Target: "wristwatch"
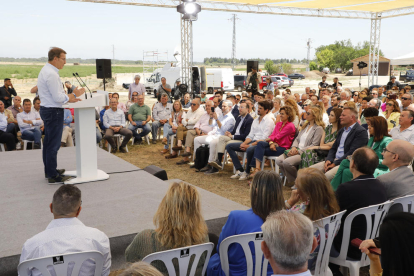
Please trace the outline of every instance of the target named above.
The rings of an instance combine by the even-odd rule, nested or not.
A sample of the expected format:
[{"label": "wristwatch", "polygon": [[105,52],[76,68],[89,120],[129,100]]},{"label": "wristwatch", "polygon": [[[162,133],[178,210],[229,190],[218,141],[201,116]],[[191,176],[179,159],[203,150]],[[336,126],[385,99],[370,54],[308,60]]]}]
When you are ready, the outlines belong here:
[{"label": "wristwatch", "polygon": [[272,141],[270,141],[269,144],[270,145],[274,144],[274,142]]}]

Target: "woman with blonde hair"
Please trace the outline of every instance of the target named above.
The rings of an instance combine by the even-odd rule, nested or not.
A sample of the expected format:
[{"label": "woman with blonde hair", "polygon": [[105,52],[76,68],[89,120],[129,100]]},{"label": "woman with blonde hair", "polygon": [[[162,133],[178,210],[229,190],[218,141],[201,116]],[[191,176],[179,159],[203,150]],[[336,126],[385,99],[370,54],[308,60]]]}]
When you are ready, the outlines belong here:
[{"label": "woman with blonde hair", "polygon": [[301,162],[301,155],[304,151],[310,147],[316,146],[320,145],[322,135],[324,131],[325,125],[322,120],[322,110],[318,107],[311,107],[306,113],[306,120],[301,130],[296,138],[293,143],[291,148],[281,155],[276,159],[276,163],[279,167],[281,172],[286,177],[288,182],[293,184],[294,180],[296,179],[297,173],[297,168]]},{"label": "woman with blonde hair", "polygon": [[[200,196],[197,190],[194,186],[182,182],[171,184],[160,204],[153,220],[156,230],[148,229],[144,230],[137,234],[132,242],[127,248],[125,253],[127,262],[136,262],[141,260],[146,256],[152,253],[209,242],[207,226],[201,213],[201,205]],[[161,261],[154,261],[153,266],[163,273],[167,273],[167,270]],[[205,262],[201,259],[198,265],[196,274],[201,275],[202,268]]]},{"label": "woman with blonde hair", "polygon": [[149,264],[144,262],[137,262],[132,264],[126,269],[117,276],[162,276],[164,275],[155,268]]},{"label": "woman with blonde hair", "polygon": [[[298,170],[298,175],[295,182],[296,190],[292,191],[290,198],[285,201],[286,208],[303,214],[313,221],[327,217],[339,212],[340,208],[333,190],[326,176],[321,171],[314,168],[306,168]],[[308,262],[308,269],[314,272],[315,268],[316,260],[319,250],[319,245],[310,255]],[[319,244],[320,240],[320,234],[318,229],[313,233]],[[301,201],[302,203],[296,204]]]},{"label": "woman with blonde hair", "polygon": [[346,107],[350,107],[356,109],[357,109],[356,104],[356,103],[352,101],[348,101],[344,103],[344,108]]},{"label": "woman with blonde hair", "polygon": [[[219,247],[221,242],[226,238],[230,236],[258,232],[262,232],[261,227],[270,213],[284,209],[285,204],[283,198],[282,183],[278,174],[273,171],[266,170],[258,172],[253,178],[250,189],[250,197],[251,209],[247,210],[241,210],[231,211],[229,215],[226,223],[223,227],[220,236],[216,252],[220,252]],[[245,276],[247,272],[247,268],[246,261],[243,250],[239,244],[231,244],[228,250],[229,275],[236,276]],[[210,259],[207,269],[207,276],[225,276],[221,266],[219,253],[215,253]],[[269,263],[267,274],[269,276],[273,274],[272,268]],[[249,246],[254,253],[253,246]],[[252,254],[254,260],[256,255]]]},{"label": "woman with blonde hair", "polygon": [[276,123],[280,121],[280,109],[282,105],[282,102],[280,98],[274,98],[273,101],[273,107],[272,111],[271,111],[276,120]]},{"label": "woman with blonde hair", "polygon": [[292,107],[295,113],[295,119],[293,121],[294,124],[297,129],[299,126],[299,116],[300,116],[298,107],[296,102],[292,99],[289,98],[285,100],[284,105],[284,106],[288,106]]},{"label": "woman with blonde hair", "polygon": [[322,113],[322,119],[325,125],[328,125],[329,123],[329,117],[327,113],[326,114],[326,110],[323,102],[321,101],[317,101],[319,102],[316,102],[315,106],[317,106],[321,109]]},{"label": "woman with blonde hair", "polygon": [[177,130],[179,125],[182,121],[183,113],[182,105],[180,100],[175,100],[173,104],[173,109],[169,118],[168,123],[164,124],[163,133],[164,133],[164,137],[161,144],[165,144],[164,149],[160,152],[163,154],[168,153],[169,143],[168,144],[170,136],[176,133]]}]

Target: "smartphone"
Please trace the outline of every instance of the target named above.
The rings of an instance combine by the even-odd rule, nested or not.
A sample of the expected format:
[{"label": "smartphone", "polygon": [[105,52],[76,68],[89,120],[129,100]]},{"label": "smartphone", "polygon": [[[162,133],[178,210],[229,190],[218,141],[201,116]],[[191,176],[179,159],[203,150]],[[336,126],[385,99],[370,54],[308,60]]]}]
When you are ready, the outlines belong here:
[{"label": "smartphone", "polygon": [[211,112],[215,112],[215,107],[211,107]]},{"label": "smartphone", "polygon": [[[381,253],[381,249],[379,248],[373,247],[368,248],[368,249],[372,254],[379,255],[380,257]],[[355,247],[359,248],[361,243],[362,243],[362,240],[361,240],[357,238],[356,238],[352,240],[351,241],[351,245]]]}]

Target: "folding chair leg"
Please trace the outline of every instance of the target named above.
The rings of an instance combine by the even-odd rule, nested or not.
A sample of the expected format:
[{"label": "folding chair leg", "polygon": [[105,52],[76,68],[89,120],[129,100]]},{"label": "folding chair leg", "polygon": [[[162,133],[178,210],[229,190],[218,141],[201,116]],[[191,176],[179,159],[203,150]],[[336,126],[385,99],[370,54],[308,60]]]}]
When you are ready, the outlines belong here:
[{"label": "folding chair leg", "polygon": [[261,162],[261,170],[264,170],[264,165],[266,160],[266,156],[265,158],[264,156]]}]

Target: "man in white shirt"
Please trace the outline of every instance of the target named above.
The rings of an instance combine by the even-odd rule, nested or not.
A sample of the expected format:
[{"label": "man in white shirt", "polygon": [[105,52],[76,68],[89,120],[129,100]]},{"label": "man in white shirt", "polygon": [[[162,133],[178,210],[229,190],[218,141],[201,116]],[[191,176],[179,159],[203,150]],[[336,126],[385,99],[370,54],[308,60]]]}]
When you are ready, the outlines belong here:
[{"label": "man in white shirt", "polygon": [[273,275],[286,276],[311,276],[311,273],[308,269],[308,260],[310,253],[312,253],[319,244],[313,234],[313,225],[311,220],[299,212],[292,212],[283,210],[271,214],[262,226],[263,234],[263,239],[261,246],[264,256],[269,262],[273,271]]},{"label": "man in white shirt", "polygon": [[113,138],[114,134],[119,134],[125,137],[124,138],[119,148],[119,152],[126,153],[125,147],[133,135],[131,130],[125,127],[126,123],[125,116],[123,111],[117,108],[118,103],[117,99],[113,97],[110,102],[110,108],[105,111],[103,118],[103,124],[106,129],[105,135],[104,137],[108,142],[111,146],[111,153],[116,153],[117,149],[116,145]]},{"label": "man in white shirt", "polygon": [[48,62],[41,70],[38,76],[38,94],[41,101],[40,114],[45,126],[45,135],[43,143],[43,150],[42,155],[45,169],[45,173],[48,178],[49,183],[62,183],[72,177],[68,176],[63,176],[64,170],[57,170],[57,154],[61,144],[61,139],[63,131],[64,110],[62,106],[68,102],[76,102],[81,100],[79,97],[86,92],[84,88],[79,89],[75,88],[71,94],[66,95],[59,74],[59,70],[63,68],[66,62],[66,52],[62,49],[56,47],[49,50],[48,55]]},{"label": "man in white shirt", "polygon": [[23,104],[23,112],[17,114],[17,119],[19,127],[21,132],[21,136],[22,140],[34,141],[34,149],[41,149],[41,142],[42,132],[40,126],[44,124],[38,113],[31,110],[32,106],[30,99],[24,99]]},{"label": "man in white shirt", "polygon": [[[234,166],[236,170],[236,174],[231,177],[233,179],[246,180],[249,178],[250,168],[256,166],[253,158],[254,150],[258,142],[264,140],[269,137],[274,129],[275,125],[272,119],[273,115],[271,116],[266,116],[271,109],[273,108],[273,104],[267,101],[261,101],[258,105],[258,115],[259,117],[254,120],[251,126],[251,130],[243,143],[233,143],[227,144],[226,149],[232,160]],[[238,158],[237,152],[246,152],[247,157],[246,172],[243,168]]]},{"label": "man in white shirt", "polygon": [[[10,151],[15,150],[16,146],[15,138],[13,134],[7,132],[8,122],[7,123],[8,118],[4,114],[0,113],[0,143],[5,144],[6,144],[7,148],[7,151]],[[0,104],[4,106],[4,104],[1,100],[0,103]]]},{"label": "man in white shirt", "polygon": [[141,83],[140,82],[140,75],[136,75],[134,79],[134,83],[131,83],[129,87],[129,90],[128,99],[131,100],[132,94],[133,92],[137,92],[139,96],[140,95],[141,95],[145,96],[145,92],[146,92],[145,86]]},{"label": "man in white shirt", "polygon": [[405,110],[400,113],[399,122],[400,125],[393,128],[390,132],[391,137],[395,140],[398,139],[407,141],[414,145],[414,112],[410,110]]},{"label": "man in white shirt", "polygon": [[[157,138],[157,134],[159,127],[164,126],[164,124],[168,123],[168,121],[171,115],[172,111],[172,104],[167,102],[169,98],[166,93],[162,93],[161,95],[160,102],[156,103],[153,109],[152,114],[152,135],[153,139],[152,143],[156,145]],[[165,137],[168,134],[164,133]]]},{"label": "man in white shirt", "polygon": [[[233,104],[230,100],[225,100],[222,104],[222,110],[223,114],[218,118],[217,113],[210,113],[209,123],[213,128],[207,135],[203,136],[196,137],[194,140],[194,152],[203,144],[209,144],[209,157],[208,162],[213,162],[216,158],[216,151],[219,137],[227,132],[231,132],[234,128],[235,120],[231,112]],[[209,165],[208,165],[200,170],[200,172],[206,172],[207,174],[218,173],[218,170]]]},{"label": "man in white shirt", "polygon": [[[103,265],[102,276],[106,276],[110,274],[111,260],[110,244],[108,237],[102,232],[95,228],[85,226],[77,217],[78,217],[82,209],[81,191],[75,185],[63,185],[54,193],[52,202],[50,205],[50,210],[53,214],[54,218],[49,224],[45,230],[27,240],[23,246],[20,258],[20,263],[28,260],[50,256],[60,256],[62,261],[65,261],[63,254],[91,251],[97,251],[102,254],[104,260]],[[80,276],[87,276],[94,275],[95,267],[95,263],[89,259],[83,263],[79,273]],[[33,269],[29,272],[31,276],[38,276],[42,274],[37,269]],[[72,271],[74,264],[68,264],[68,271]],[[54,272],[52,267],[48,270]]]}]

